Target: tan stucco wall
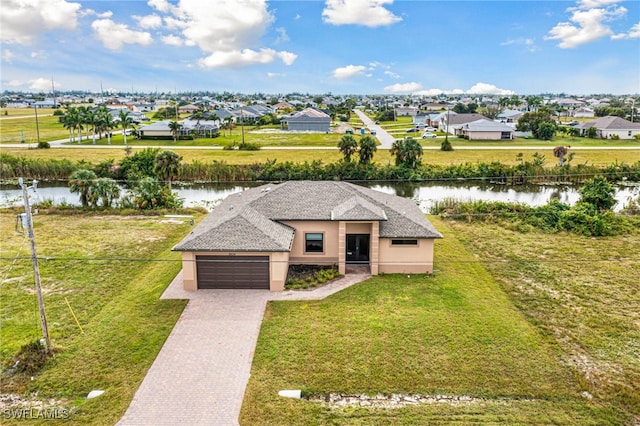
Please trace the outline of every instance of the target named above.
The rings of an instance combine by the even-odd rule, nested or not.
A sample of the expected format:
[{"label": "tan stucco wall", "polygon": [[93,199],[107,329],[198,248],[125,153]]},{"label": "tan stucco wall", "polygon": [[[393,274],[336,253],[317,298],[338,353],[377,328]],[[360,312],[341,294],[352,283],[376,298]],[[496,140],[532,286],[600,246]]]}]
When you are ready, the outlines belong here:
[{"label": "tan stucco wall", "polygon": [[288,272],[289,256],[289,252],[275,252],[271,253],[255,252],[182,252],[183,274],[183,288],[188,291],[197,291],[197,277],[196,256],[227,256],[234,254],[245,256],[269,256],[270,268],[270,291],[283,291]]},{"label": "tan stucco wall", "polygon": [[[501,133],[500,131],[494,132],[471,131],[467,132],[470,140],[501,140],[502,131]],[[512,132],[511,136],[513,139],[513,134]]]},{"label": "tan stucco wall", "polygon": [[[295,228],[295,235],[289,258],[290,263],[294,264],[299,263],[323,265],[330,265],[338,263],[339,254],[338,233],[339,222],[321,221],[283,221],[282,223]],[[324,253],[305,253],[305,233],[323,233]]]},{"label": "tan stucco wall", "polygon": [[379,273],[433,273],[433,263],[434,239],[418,239],[418,246],[404,245],[391,246],[391,238],[381,238],[379,241]]}]

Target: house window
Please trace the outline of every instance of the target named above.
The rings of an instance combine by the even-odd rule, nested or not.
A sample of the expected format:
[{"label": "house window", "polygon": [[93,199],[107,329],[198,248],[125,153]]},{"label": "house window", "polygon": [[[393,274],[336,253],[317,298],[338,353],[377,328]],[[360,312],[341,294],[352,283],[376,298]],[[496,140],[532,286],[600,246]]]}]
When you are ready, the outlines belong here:
[{"label": "house window", "polygon": [[305,252],[312,253],[322,253],[324,250],[323,237],[324,237],[322,233],[305,233]]},{"label": "house window", "polygon": [[392,245],[417,245],[418,243],[419,242],[415,239],[393,239],[391,242]]},{"label": "house window", "polygon": [[630,129],[628,132],[628,136],[632,136],[632,132]]},{"label": "house window", "polygon": [[504,140],[510,140],[511,138],[511,132],[501,132],[501,139]]}]

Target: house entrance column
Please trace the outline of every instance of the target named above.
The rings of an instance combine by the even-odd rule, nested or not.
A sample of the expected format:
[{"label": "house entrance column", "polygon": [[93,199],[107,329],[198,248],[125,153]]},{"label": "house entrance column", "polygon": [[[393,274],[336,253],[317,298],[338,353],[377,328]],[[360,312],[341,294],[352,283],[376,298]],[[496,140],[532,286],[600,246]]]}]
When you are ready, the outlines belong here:
[{"label": "house entrance column", "polygon": [[346,274],[346,222],[342,221],[339,221],[338,228],[338,268],[339,274],[344,275]]}]

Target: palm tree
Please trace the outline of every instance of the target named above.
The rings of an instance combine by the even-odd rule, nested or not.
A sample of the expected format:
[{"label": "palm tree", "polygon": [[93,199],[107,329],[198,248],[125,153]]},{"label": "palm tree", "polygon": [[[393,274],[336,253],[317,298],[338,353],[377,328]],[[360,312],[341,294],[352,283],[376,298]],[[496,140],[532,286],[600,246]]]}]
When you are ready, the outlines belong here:
[{"label": "palm tree", "polygon": [[89,139],[88,131],[89,133],[89,127],[87,118],[87,114],[88,108],[83,106],[79,107],[78,106],[79,116],[79,129],[80,139],[79,144],[82,139],[82,129],[86,129],[86,135],[85,139]]},{"label": "palm tree", "polygon": [[92,183],[97,177],[93,171],[85,169],[75,171],[70,177],[69,184],[69,189],[71,193],[80,193],[80,201],[83,207],[87,207],[91,199],[91,187]]},{"label": "palm tree", "polygon": [[338,143],[338,147],[340,151],[343,155],[346,162],[350,162],[351,156],[356,152],[358,147],[358,143],[352,135],[344,135]]},{"label": "palm tree", "polygon": [[104,177],[95,179],[92,182],[90,188],[89,200],[94,207],[97,207],[98,201],[102,201],[103,207],[110,207],[114,200],[118,199],[120,195],[120,188],[114,179]]},{"label": "palm tree", "polygon": [[182,157],[173,151],[166,150],[158,153],[155,158],[154,171],[160,180],[167,181],[168,187],[171,190],[171,182],[178,174],[179,167]]},{"label": "palm tree", "polygon": [[371,136],[367,135],[360,139],[359,146],[359,162],[362,164],[369,164],[371,161],[375,152],[377,151],[377,144],[375,140]]},{"label": "palm tree", "polygon": [[113,116],[109,110],[105,108],[101,115],[101,121],[103,130],[104,129],[107,136],[108,144],[109,146],[111,143],[111,130],[114,128],[115,124]]},{"label": "palm tree", "polygon": [[562,167],[564,163],[564,158],[568,151],[571,147],[569,146],[558,146],[554,148],[553,153],[556,158],[558,158],[559,166]]},{"label": "palm tree", "polygon": [[66,113],[63,122],[63,126],[69,130],[70,142],[75,142],[75,129],[77,128],[78,116],[78,112],[76,108],[70,108]]},{"label": "palm tree", "polygon": [[182,126],[181,124],[174,120],[171,120],[168,125],[171,132],[173,136],[174,143],[176,143],[178,134],[179,131]]},{"label": "palm tree", "polygon": [[132,125],[132,120],[129,114],[129,111],[122,109],[119,112],[118,116],[120,123],[121,128],[122,126],[123,132],[124,142],[125,146],[127,144],[127,140],[126,136],[127,128]]},{"label": "palm tree", "polygon": [[96,126],[98,119],[98,115],[96,111],[91,109],[87,109],[85,112],[85,122],[87,125],[87,133],[89,129],[90,126],[92,133],[92,142],[95,146],[96,142]]},{"label": "palm tree", "polygon": [[233,120],[231,116],[227,116],[229,117],[224,118],[224,122],[226,126],[229,130],[229,136],[233,135],[232,134],[232,122]]},{"label": "palm tree", "polygon": [[399,139],[394,142],[389,153],[396,157],[396,165],[405,167],[414,168],[421,162],[422,152],[422,147],[414,138],[408,138],[404,139]]}]

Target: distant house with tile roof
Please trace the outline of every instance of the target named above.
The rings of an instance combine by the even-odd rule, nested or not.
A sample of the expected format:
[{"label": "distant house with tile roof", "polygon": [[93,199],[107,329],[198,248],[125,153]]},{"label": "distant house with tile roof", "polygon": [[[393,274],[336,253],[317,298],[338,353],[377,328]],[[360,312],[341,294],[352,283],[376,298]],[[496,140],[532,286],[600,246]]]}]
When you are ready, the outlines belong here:
[{"label": "distant house with tile roof", "polygon": [[469,140],[511,140],[515,139],[515,129],[505,124],[485,119],[482,119],[452,127],[455,129],[455,134]]},{"label": "distant house with tile roof", "polygon": [[191,291],[208,288],[230,288],[283,290],[289,266],[294,264],[313,265],[337,265],[341,274],[345,274],[347,264],[358,264],[369,268],[372,274],[387,273],[431,273],[433,269],[434,240],[442,237],[412,200],[344,182],[326,181],[290,181],[279,184],[267,184],[229,196],[218,206],[173,249],[182,252],[184,289]]},{"label": "distant house with tile roof", "polygon": [[281,119],[281,127],[283,130],[296,131],[306,131],[326,133],[329,132],[331,120],[330,116],[324,112],[313,108],[308,108]]},{"label": "distant house with tile roof", "polygon": [[605,117],[601,117],[595,120],[578,124],[575,128],[579,129],[582,136],[585,136],[588,128],[593,127],[597,129],[596,137],[606,139],[610,139],[613,135],[617,135],[621,139],[634,139],[635,135],[640,134],[640,123],[635,123],[617,116],[607,116]]}]

